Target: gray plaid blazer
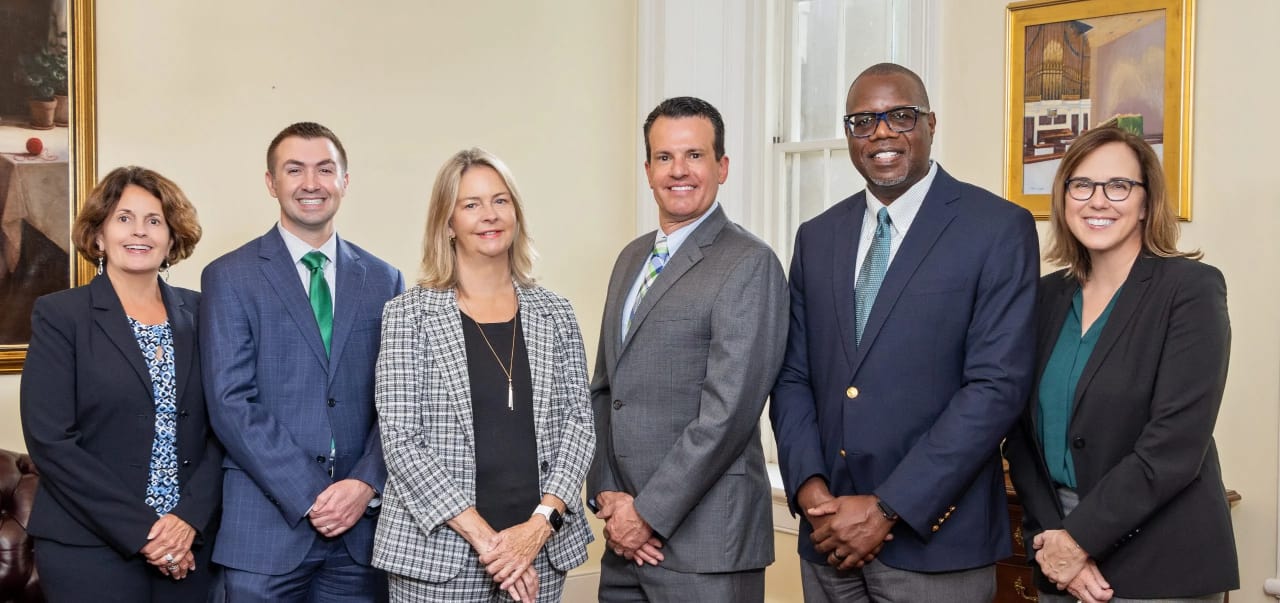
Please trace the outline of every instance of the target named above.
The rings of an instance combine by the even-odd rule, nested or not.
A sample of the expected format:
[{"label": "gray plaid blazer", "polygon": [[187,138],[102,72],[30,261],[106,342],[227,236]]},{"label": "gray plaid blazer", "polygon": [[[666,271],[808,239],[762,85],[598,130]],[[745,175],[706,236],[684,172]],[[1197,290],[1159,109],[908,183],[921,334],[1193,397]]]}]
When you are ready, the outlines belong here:
[{"label": "gray plaid blazer", "polygon": [[[377,363],[375,397],[388,476],[374,544],[373,565],[395,574],[440,583],[457,576],[472,547],[445,523],[475,504],[475,460],[471,402],[464,339],[454,290],[428,289],[418,286],[387,302],[383,315],[381,348]],[[593,538],[582,511],[582,486],[594,452],[595,438],[592,413],[588,404],[585,353],[579,328],[569,301],[543,288],[517,288],[520,316],[531,368],[538,461],[542,491],[557,496],[568,505],[562,529],[545,544],[549,559],[554,568],[564,572],[586,561],[586,546]]]}]

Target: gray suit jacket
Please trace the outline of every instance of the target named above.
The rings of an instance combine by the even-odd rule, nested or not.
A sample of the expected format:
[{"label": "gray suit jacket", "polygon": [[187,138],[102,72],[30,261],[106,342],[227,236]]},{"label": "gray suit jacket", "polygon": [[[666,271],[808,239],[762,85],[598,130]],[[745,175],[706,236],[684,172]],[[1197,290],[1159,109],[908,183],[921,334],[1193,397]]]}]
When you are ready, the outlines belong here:
[{"label": "gray suit jacket", "polygon": [[[392,573],[433,582],[448,580],[459,574],[472,547],[445,522],[476,503],[472,405],[463,332],[454,291],[415,287],[387,303],[383,316],[381,349],[376,366],[376,401],[388,478],[374,544],[373,564]],[[586,545],[593,539],[582,511],[581,490],[596,438],[587,401],[585,353],[578,325],[568,301],[541,287],[517,289],[520,315],[531,370],[539,475],[542,492],[556,495],[568,505],[562,528],[545,544],[552,567],[564,572],[586,560]]]},{"label": "gray suit jacket", "polygon": [[640,304],[625,339],[620,341],[621,314],[628,292],[652,248],[654,232],[636,239],[621,252],[610,279],[591,394],[597,429],[597,450],[586,491],[593,500],[600,491],[622,491],[634,496],[636,509],[664,542],[662,566],[676,571],[706,573],[764,568],[774,560],[770,489],[760,439],[759,418],[782,359],[786,336],[789,297],[782,267],[770,247],[728,219],[718,207],[677,250]]}]

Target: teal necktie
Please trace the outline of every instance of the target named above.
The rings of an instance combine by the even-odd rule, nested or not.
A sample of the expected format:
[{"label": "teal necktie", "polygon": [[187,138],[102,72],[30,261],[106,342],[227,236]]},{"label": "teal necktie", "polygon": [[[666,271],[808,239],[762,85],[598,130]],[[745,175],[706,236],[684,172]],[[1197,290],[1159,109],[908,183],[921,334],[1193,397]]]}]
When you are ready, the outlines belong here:
[{"label": "teal necktie", "polygon": [[665,266],[669,258],[668,244],[666,236],[659,236],[651,253],[646,261],[644,277],[636,296],[630,313],[627,317],[623,327],[624,336],[628,331],[632,320],[633,320],[643,298]]},{"label": "teal necktie", "polygon": [[310,303],[317,321],[320,333],[327,353],[331,352],[331,345],[333,322],[333,308],[331,294],[328,283],[324,276],[323,268],[328,259],[321,251],[313,251],[304,255],[301,259],[303,265],[309,269],[311,274],[309,291]]},{"label": "teal necktie", "polygon": [[891,226],[892,222],[886,208],[881,208],[877,214],[877,226],[870,247],[855,285],[856,341],[859,345],[872,307],[887,270],[892,234]]}]

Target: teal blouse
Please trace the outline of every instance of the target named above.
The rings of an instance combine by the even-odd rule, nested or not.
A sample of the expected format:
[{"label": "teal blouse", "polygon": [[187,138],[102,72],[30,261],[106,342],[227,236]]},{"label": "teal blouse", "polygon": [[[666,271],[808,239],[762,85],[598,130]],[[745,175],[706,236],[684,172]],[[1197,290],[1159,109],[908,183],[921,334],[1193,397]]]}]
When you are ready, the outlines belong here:
[{"label": "teal blouse", "polygon": [[1072,304],[1041,377],[1038,393],[1039,401],[1038,413],[1039,433],[1043,445],[1045,460],[1051,479],[1059,485],[1073,489],[1077,487],[1075,472],[1068,442],[1068,432],[1077,385],[1119,295],[1118,289],[1100,315],[1085,333],[1081,336],[1082,292],[1078,289],[1073,297]]}]

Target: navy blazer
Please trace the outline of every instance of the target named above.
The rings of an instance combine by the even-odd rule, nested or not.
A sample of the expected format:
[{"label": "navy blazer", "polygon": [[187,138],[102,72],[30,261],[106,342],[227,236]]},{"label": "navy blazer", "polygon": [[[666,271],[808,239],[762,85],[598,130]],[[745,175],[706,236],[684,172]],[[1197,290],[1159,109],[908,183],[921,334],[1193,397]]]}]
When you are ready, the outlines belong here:
[{"label": "navy blazer", "polygon": [[[374,365],[378,351],[383,304],[405,288],[400,271],[340,237],[337,245],[336,284],[331,354],[327,354],[308,298],[294,262],[276,226],[267,233],[208,264],[202,275],[201,347],[210,420],[226,448],[223,530],[212,559],[228,567],[275,576],[296,569],[319,535],[304,517],[319,494],[336,480],[357,478],[381,492],[387,480],[374,408]],[[370,512],[340,537],[355,561],[369,564],[376,518]],[[336,447],[337,455],[332,477],[328,470],[331,441]]]},{"label": "navy blazer", "polygon": [[[128,558],[147,544],[147,534],[159,517],[145,501],[154,434],[155,409],[150,372],[109,277],[99,275],[89,285],[45,295],[36,301],[32,317],[32,334],[21,383],[20,408],[26,446],[41,476],[27,532],[34,536],[80,546],[110,546]],[[199,293],[174,287],[159,282],[173,336],[177,394],[177,452],[179,461],[180,501],[171,512],[197,530],[196,545],[211,543],[220,503],[222,452],[209,427],[204,404],[196,327]]]},{"label": "navy blazer", "polygon": [[[1193,260],[1142,255],[1136,260],[1078,382],[1067,432],[1081,503],[1065,520],[1045,463],[1036,418],[1039,410],[1038,383],[1020,423],[1010,433],[1004,449],[1023,509],[1026,541],[1045,529],[1066,529],[1097,564],[1118,597],[1147,599],[1200,596],[1239,588],[1238,566],[1232,529],[1213,432],[1226,381],[1230,351],[1230,331],[1224,278],[1216,268]],[[1043,372],[1080,283],[1061,271],[1043,277],[1037,305],[1038,375]],[[1052,588],[1036,567],[1038,586],[1053,593]],[[1034,563],[1034,550],[1028,549],[1028,558]]]},{"label": "navy blazer", "polygon": [[[1039,251],[1030,213],[980,188],[957,181],[940,168],[887,273],[867,321],[861,346],[855,345],[854,304],[855,261],[866,201],[864,192],[856,194],[799,227],[790,273],[791,321],[785,360],[773,393],[771,412],[785,486],[794,513],[796,491],[810,477],[821,476],[835,495],[876,494],[901,516],[879,558],[889,566],[914,571],[950,571],[987,565],[1011,553],[999,442],[1024,407],[1033,369],[1033,311]],[[826,563],[813,549],[810,524],[802,519],[799,546],[803,559]]]}]

